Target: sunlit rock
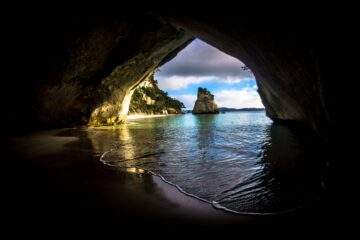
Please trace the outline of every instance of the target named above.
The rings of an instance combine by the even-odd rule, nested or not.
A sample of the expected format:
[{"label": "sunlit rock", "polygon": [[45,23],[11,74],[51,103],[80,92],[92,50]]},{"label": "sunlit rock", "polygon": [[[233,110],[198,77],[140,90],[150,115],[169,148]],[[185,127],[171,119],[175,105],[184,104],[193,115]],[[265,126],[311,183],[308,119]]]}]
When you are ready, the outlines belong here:
[{"label": "sunlit rock", "polygon": [[218,107],[217,106],[214,100],[214,95],[213,95],[205,88],[199,88],[198,91],[197,95],[197,99],[194,106],[192,113],[197,114],[217,113],[219,113]]},{"label": "sunlit rock", "polygon": [[[130,59],[122,65],[115,68],[110,74],[110,75],[103,79],[98,91],[100,91],[102,102],[92,113],[90,118],[89,125],[93,126],[115,124],[121,123],[124,120],[119,121],[119,115],[126,116],[129,108],[129,100],[132,94],[132,90],[140,83],[152,75],[155,70],[160,63],[168,54],[172,52],[181,45],[185,44],[190,38],[190,36],[184,33],[180,33],[176,37],[164,35],[164,39],[159,39],[159,41],[163,41],[163,43],[158,42],[145,51],[143,45],[141,51],[134,57]],[[164,31],[176,31],[173,29],[165,26]],[[115,118],[115,121],[109,121],[109,118]],[[102,107],[106,106],[105,109]]]},{"label": "sunlit rock", "polygon": [[144,114],[148,115],[157,114],[165,114],[163,115],[172,114],[181,114],[184,107],[185,107],[183,103],[175,99],[168,96],[167,93],[159,89],[157,82],[154,78],[154,73],[153,73],[138,85],[134,90],[131,99],[129,109],[129,114]]}]

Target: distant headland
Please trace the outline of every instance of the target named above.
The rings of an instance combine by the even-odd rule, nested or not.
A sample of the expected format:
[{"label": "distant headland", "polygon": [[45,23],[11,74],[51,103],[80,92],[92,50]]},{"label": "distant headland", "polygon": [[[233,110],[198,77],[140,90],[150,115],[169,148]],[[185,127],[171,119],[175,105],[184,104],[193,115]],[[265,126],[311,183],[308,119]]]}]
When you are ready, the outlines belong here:
[{"label": "distant headland", "polygon": [[239,108],[233,108],[221,107],[217,110],[220,110],[218,111],[222,113],[227,112],[233,112],[248,111],[263,111],[266,109],[262,108],[241,108],[237,109]]}]

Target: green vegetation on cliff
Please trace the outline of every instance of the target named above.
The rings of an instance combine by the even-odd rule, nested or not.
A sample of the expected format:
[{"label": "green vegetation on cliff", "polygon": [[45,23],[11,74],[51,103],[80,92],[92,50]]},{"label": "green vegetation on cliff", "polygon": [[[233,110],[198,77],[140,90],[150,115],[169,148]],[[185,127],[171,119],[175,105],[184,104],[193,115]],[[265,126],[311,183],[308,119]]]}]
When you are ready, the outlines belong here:
[{"label": "green vegetation on cliff", "polygon": [[167,93],[158,88],[156,80],[155,81],[151,75],[150,80],[146,80],[151,83],[146,86],[140,86],[135,89],[130,102],[129,113],[135,113],[158,114],[163,114],[165,113],[178,114],[182,112],[181,109],[185,107],[183,103],[173,98],[169,97]]},{"label": "green vegetation on cliff", "polygon": [[208,89],[206,88],[199,87],[198,90],[198,94],[201,94],[212,95]]}]

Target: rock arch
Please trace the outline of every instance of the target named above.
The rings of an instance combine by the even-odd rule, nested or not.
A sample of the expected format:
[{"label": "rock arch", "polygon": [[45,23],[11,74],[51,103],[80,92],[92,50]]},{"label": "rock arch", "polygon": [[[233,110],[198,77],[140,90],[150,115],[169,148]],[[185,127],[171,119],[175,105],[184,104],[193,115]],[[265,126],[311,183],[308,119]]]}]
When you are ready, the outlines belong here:
[{"label": "rock arch", "polygon": [[[154,69],[172,58],[196,37],[239,59],[252,69],[256,77],[260,95],[269,117],[277,121],[301,123],[320,133],[326,132],[336,125],[337,108],[334,104],[336,96],[328,70],[329,64],[327,57],[319,43],[326,35],[313,31],[319,23],[315,21],[312,28],[304,29],[299,26],[297,16],[287,19],[294,22],[293,29],[289,30],[276,19],[265,22],[253,20],[251,16],[204,16],[192,14],[175,14],[170,11],[151,13],[147,12],[135,15],[100,17],[81,17],[48,19],[54,22],[51,31],[38,36],[40,38],[45,34],[47,42],[45,50],[47,58],[46,70],[42,68],[30,78],[30,101],[22,106],[30,113],[27,117],[38,126],[67,126],[88,123],[92,125],[115,124],[121,122],[126,111],[126,104],[122,105],[136,85],[148,76]],[[8,111],[7,120],[13,121],[24,114],[16,111]],[[41,72],[47,71],[47,75],[39,77]]]}]

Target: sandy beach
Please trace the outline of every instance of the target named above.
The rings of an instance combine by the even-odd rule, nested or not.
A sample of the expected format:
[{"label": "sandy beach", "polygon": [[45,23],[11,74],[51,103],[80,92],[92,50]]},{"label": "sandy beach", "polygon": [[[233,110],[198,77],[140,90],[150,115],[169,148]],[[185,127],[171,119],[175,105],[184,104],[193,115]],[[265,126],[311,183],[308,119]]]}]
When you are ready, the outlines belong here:
[{"label": "sandy beach", "polygon": [[129,121],[140,120],[138,119],[154,118],[162,117],[175,116],[179,114],[154,114],[150,115],[142,114],[131,114],[127,116],[127,120]]},{"label": "sandy beach", "polygon": [[[215,209],[212,205],[183,194],[175,187],[165,182],[161,178],[145,172],[141,173],[133,173],[119,170],[103,164],[99,160],[103,152],[96,152],[89,142],[86,128],[79,129],[66,129],[37,133],[23,137],[13,138],[8,141],[6,159],[2,176],[4,182],[12,181],[11,188],[3,188],[6,210],[2,213],[13,223],[19,225],[17,216],[22,216],[21,221],[26,222],[28,226],[39,225],[50,229],[65,228],[107,228],[117,229],[121,226],[130,229],[136,229],[140,227],[155,230],[160,223],[163,231],[190,228],[201,231],[229,229],[238,231],[239,226],[254,224],[275,223],[282,224],[292,218],[300,222],[302,213],[294,216],[259,216],[237,215]],[[34,222],[35,215],[38,220]]]},{"label": "sandy beach", "polygon": [[[183,194],[176,188],[166,183],[159,178],[148,173],[137,173],[123,172],[103,164],[99,160],[101,153],[93,151],[92,147],[87,144],[85,128],[81,130],[68,129],[36,133],[28,136],[10,139],[8,149],[6,167],[12,171],[16,170],[20,176],[13,182],[17,187],[11,189],[17,200],[21,201],[16,207],[8,209],[10,213],[19,212],[26,213],[24,220],[31,222],[31,217],[35,215],[40,216],[44,219],[55,217],[55,220],[59,220],[71,214],[72,219],[67,219],[67,224],[76,224],[79,219],[86,223],[98,215],[107,217],[106,224],[122,222],[130,226],[143,223],[143,219],[151,219],[151,224],[160,223],[205,224],[215,224],[247,221],[253,219],[249,217],[240,217],[215,209],[209,204]],[[26,197],[26,203],[20,200]],[[89,212],[93,217],[88,218]],[[20,152],[19,148],[25,150]]]}]

